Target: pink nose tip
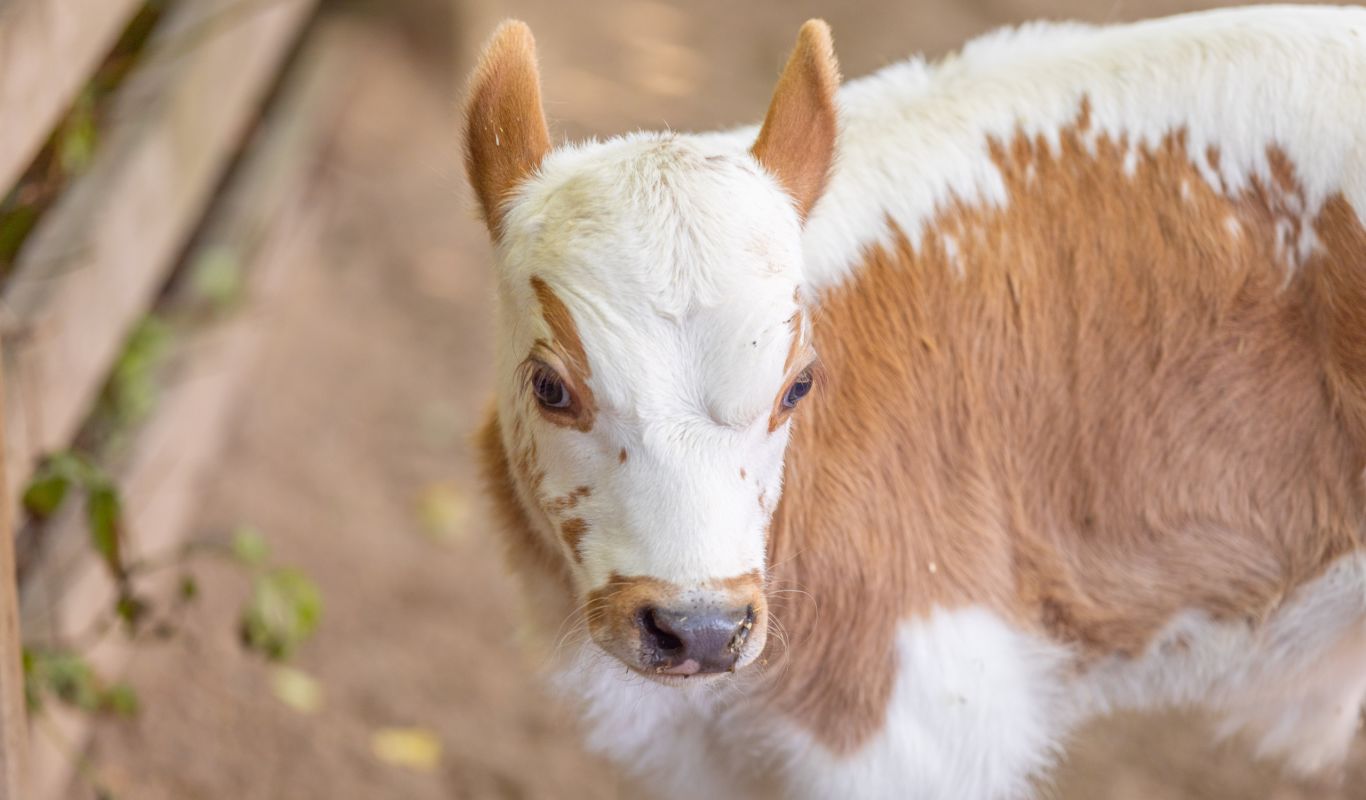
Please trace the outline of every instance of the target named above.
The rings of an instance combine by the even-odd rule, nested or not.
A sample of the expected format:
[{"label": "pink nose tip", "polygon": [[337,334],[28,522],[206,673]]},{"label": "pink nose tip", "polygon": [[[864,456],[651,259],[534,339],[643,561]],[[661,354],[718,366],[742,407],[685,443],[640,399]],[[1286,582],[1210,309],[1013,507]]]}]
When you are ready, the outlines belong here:
[{"label": "pink nose tip", "polygon": [[659,673],[684,676],[727,672],[733,669],[754,624],[754,611],[752,606],[726,609],[692,607],[684,609],[641,608],[637,615],[644,664]]}]

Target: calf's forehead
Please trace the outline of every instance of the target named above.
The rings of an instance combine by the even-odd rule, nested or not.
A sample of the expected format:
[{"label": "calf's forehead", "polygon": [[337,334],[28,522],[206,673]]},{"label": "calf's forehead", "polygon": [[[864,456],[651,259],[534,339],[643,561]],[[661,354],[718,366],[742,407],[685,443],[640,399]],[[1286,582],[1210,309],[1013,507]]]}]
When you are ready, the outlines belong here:
[{"label": "calf's forehead", "polygon": [[[683,381],[710,414],[730,420],[756,410],[782,376],[801,275],[800,224],[787,196],[746,154],[667,138],[612,143],[554,153],[508,211],[507,233],[500,254],[511,314],[526,320],[541,315],[539,297],[528,289],[533,276],[552,290],[572,315],[593,366],[594,380],[607,383],[598,401],[632,403],[642,400],[631,389],[663,380]],[[528,336],[536,326],[523,326]]]},{"label": "calf's forehead", "polygon": [[533,273],[583,294],[615,294],[620,303],[647,304],[651,313],[679,317],[699,308],[715,307],[738,292],[761,292],[767,287],[755,280],[782,276],[792,281],[800,269],[798,217],[787,196],[744,150],[724,143],[703,144],[683,137],[639,135],[585,146],[561,148],[550,155],[511,205],[502,255],[505,276],[520,283]]}]

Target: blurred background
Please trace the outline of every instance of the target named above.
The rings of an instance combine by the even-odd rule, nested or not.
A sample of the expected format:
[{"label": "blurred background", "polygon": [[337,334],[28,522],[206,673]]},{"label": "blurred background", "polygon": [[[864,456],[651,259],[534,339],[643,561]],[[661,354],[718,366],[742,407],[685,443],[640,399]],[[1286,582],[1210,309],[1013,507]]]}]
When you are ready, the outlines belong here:
[{"label": "blurred background", "polygon": [[[548,115],[557,137],[576,138],[640,128],[708,129],[759,120],[801,21],[817,15],[831,23],[846,79],[919,52],[937,58],[993,27],[1043,18],[1117,22],[1226,4],[1170,0],[751,0],[744,2],[641,0],[9,0],[0,19],[0,113],[22,108],[27,123],[0,135],[0,181],[13,187],[0,211],[0,335],[4,338],[6,443],[16,531],[34,798],[204,798],[605,798],[649,796],[579,747],[571,718],[537,684],[534,664],[520,652],[517,601],[479,494],[468,439],[488,402],[491,360],[489,247],[461,174],[458,114],[461,86],[483,40],[502,17],[522,17],[537,34]],[[1344,774],[1300,782],[1254,762],[1238,743],[1215,744],[1201,719],[1120,717],[1082,730],[1045,798],[1366,798],[1366,744],[1359,740]]]}]

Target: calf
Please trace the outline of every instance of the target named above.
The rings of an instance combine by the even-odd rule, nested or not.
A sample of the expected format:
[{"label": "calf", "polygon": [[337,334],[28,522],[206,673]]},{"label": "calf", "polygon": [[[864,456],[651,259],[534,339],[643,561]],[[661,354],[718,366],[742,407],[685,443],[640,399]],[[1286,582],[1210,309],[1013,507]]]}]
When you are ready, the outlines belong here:
[{"label": "calf", "polygon": [[494,244],[497,267],[497,401],[480,440],[488,482],[506,528],[510,559],[550,638],[553,681],[581,706],[589,741],[666,796],[1001,798],[1028,795],[1077,723],[1116,708],[1204,707],[1301,771],[1339,760],[1357,727],[1366,676],[1366,10],[1255,7],[1114,27],[1036,24],[985,36],[939,64],[905,61],[841,88],[827,26],[804,25],[761,127],[719,134],[642,133],[553,149],[543,115],[531,32],[512,21],[495,32],[471,81],[466,166]]}]

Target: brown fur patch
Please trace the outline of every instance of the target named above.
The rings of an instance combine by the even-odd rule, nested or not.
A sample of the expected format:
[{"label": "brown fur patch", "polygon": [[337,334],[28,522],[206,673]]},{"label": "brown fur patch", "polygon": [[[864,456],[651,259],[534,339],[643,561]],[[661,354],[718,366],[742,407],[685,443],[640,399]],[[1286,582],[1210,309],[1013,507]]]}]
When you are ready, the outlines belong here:
[{"label": "brown fur patch", "polygon": [[809,20],[800,29],[797,42],[781,75],[759,134],[751,150],[762,166],[775,176],[794,201],[800,217],[804,220],[824,190],[833,160],[838,127],[835,96],[839,83],[838,66],[834,55],[829,28],[823,21]]},{"label": "brown fur patch", "polygon": [[[1061,135],[1061,153],[1023,135],[991,148],[1011,198],[1002,209],[950,206],[930,225],[917,251],[900,232],[890,246],[872,249],[857,276],[820,297],[812,336],[838,392],[817,392],[803,404],[788,455],[784,495],[770,531],[772,585],[810,592],[776,594],[774,613],[791,643],[775,673],[772,698],[828,746],[847,753],[880,728],[895,675],[894,636],[898,622],[944,606],[983,605],[1026,628],[1076,647],[1083,656],[1134,655],[1181,609],[1201,609],[1220,619],[1259,622],[1334,559],[1359,546],[1366,520],[1360,479],[1366,455],[1366,233],[1343,197],[1330,198],[1314,224],[1323,249],[1290,274],[1275,228],[1298,181],[1284,158],[1272,181],[1230,199],[1210,188],[1192,165],[1183,135],[1173,133],[1125,174],[1126,142],[1099,137],[1094,157],[1081,142],[1082,120]],[[944,243],[954,236],[957,261]]]},{"label": "brown fur patch", "polygon": [[557,424],[565,424],[583,432],[591,431],[596,412],[596,403],[592,392],[587,383],[592,374],[590,362],[574,320],[567,307],[551,287],[538,277],[532,276],[530,283],[540,305],[542,315],[554,338],[553,344],[546,345],[538,340],[538,344],[551,347],[565,366],[567,374],[562,375],[575,400],[569,415],[562,415],[549,411],[546,417]]},{"label": "brown fur patch", "polygon": [[561,533],[572,554],[575,561],[581,563],[582,557],[580,550],[580,544],[589,527],[588,523],[584,519],[576,517],[564,521],[561,525]]},{"label": "brown fur patch", "polygon": [[618,460],[620,464],[624,464],[628,459],[628,454],[626,448],[621,448],[618,456]]},{"label": "brown fur patch", "polygon": [[758,569],[746,573],[728,578],[716,579],[708,582],[707,587],[713,590],[725,593],[732,598],[732,602],[736,605],[749,602],[748,598],[761,591],[763,586],[763,575]]},{"label": "brown fur patch", "polygon": [[1314,300],[1319,313],[1314,316],[1316,338],[1325,363],[1325,376],[1344,423],[1360,447],[1366,448],[1366,257],[1366,231],[1358,221],[1357,214],[1344,198],[1337,196],[1328,200],[1315,223],[1315,231],[1324,251],[1331,255],[1322,262],[1322,271],[1313,285]]},{"label": "brown fur patch", "polygon": [[551,513],[558,513],[576,508],[582,499],[592,496],[591,488],[587,486],[579,486],[566,495],[550,499],[545,505],[546,510]]},{"label": "brown fur patch", "polygon": [[537,169],[550,148],[549,132],[543,113],[534,41],[529,28],[521,21],[509,20],[499,26],[484,49],[471,79],[466,102],[466,166],[468,176],[493,239],[500,239],[503,219],[503,203],[516,188]]},{"label": "brown fur patch", "polygon": [[491,411],[476,436],[475,446],[479,455],[482,477],[505,538],[505,552],[511,567],[528,585],[544,587],[544,591],[572,598],[571,577],[563,555],[536,533],[526,509],[518,497],[515,481],[520,480],[526,485],[526,477],[514,477],[513,467],[503,443],[500,422],[496,413]]}]

